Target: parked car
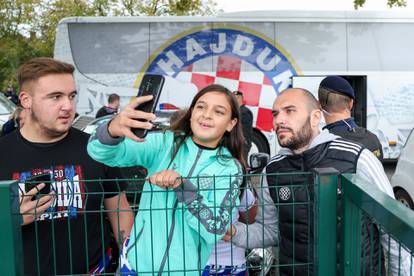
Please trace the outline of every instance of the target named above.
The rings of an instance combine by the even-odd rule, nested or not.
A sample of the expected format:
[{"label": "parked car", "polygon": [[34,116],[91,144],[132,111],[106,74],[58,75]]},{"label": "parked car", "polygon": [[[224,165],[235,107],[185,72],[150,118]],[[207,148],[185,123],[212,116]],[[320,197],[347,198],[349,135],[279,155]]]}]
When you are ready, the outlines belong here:
[{"label": "parked car", "polygon": [[1,130],[4,123],[8,121],[11,115],[14,111],[16,109],[16,105],[11,101],[2,93],[0,93],[0,136],[1,134]]},{"label": "parked car", "polygon": [[[96,118],[89,116],[85,116],[81,115],[83,116],[78,116],[74,121],[72,125],[72,126],[85,132],[89,134],[90,134],[101,124],[105,122],[110,120],[114,115],[109,115],[94,119]],[[164,129],[168,127],[170,123],[170,118],[172,114],[171,112],[156,112],[157,119],[154,121],[155,127],[154,125],[153,131],[160,130]]]},{"label": "parked car", "polygon": [[398,160],[397,166],[394,174],[391,179],[391,183],[393,187],[396,199],[401,202],[408,207],[414,210],[414,203],[413,205],[414,194],[414,135],[412,130],[403,148],[400,156]]}]

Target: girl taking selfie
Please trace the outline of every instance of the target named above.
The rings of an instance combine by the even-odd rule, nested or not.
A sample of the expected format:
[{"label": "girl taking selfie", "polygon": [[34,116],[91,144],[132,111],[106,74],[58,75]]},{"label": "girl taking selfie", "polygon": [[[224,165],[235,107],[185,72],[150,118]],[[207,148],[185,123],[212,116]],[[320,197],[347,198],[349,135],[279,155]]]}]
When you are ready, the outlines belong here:
[{"label": "girl taking selfie", "polygon": [[231,224],[232,218],[236,215],[244,164],[243,155],[243,138],[240,123],[240,115],[237,101],[230,91],[221,85],[209,85],[197,93],[187,111],[178,118],[166,131],[149,133],[144,140],[134,135],[130,128],[139,128],[150,129],[155,118],[154,114],[137,111],[135,107],[150,100],[152,96],[139,97],[135,99],[109,123],[100,126],[92,136],[88,145],[88,152],[92,158],[109,166],[126,167],[141,165],[148,169],[148,178],[144,186],[138,212],[129,238],[125,240],[121,255],[120,271],[131,275],[144,275],[156,273],[160,275],[200,275],[209,258],[214,245],[225,235]]}]

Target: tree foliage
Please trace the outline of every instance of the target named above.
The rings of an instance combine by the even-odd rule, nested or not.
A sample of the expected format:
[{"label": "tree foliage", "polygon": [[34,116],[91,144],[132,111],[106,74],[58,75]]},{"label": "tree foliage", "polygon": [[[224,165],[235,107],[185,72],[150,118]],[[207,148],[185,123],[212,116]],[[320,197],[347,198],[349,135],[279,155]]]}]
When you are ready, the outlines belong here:
[{"label": "tree foliage", "polygon": [[[52,56],[56,29],[58,22],[65,17],[74,16],[137,16],[146,15],[151,16],[180,15],[213,15],[218,12],[215,0],[0,0],[0,91],[4,90],[7,85],[11,84],[16,87],[14,76],[16,70],[20,64],[36,56]],[[406,0],[382,0],[387,2],[389,7],[397,7],[406,6]],[[354,0],[355,10],[363,6],[366,0]]]},{"label": "tree foliage", "polygon": [[[387,4],[389,8],[396,7],[405,7],[407,3],[406,4],[406,0],[387,0]],[[354,0],[354,8],[357,9],[361,7],[365,4],[366,0]]]},{"label": "tree foliage", "polygon": [[12,84],[16,89],[15,72],[22,63],[34,57],[41,56],[52,56],[53,52],[56,28],[60,20],[66,17],[75,16],[137,16],[146,15],[153,16],[176,15],[212,15],[217,13],[215,0],[0,0],[0,91],[4,91],[7,85]]},{"label": "tree foliage", "polygon": [[112,15],[131,16],[143,15],[152,16],[163,16],[168,15],[172,16],[195,15],[215,15],[218,11],[216,7],[217,5],[214,0],[120,0],[117,7],[111,9]]}]

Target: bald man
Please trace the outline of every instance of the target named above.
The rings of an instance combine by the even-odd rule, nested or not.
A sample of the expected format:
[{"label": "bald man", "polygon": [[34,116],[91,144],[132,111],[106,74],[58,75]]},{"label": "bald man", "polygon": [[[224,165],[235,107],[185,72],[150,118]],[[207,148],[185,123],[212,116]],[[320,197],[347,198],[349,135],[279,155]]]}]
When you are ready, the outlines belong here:
[{"label": "bald man", "polygon": [[[279,244],[279,253],[280,275],[313,275],[313,226],[313,210],[308,203],[313,200],[313,176],[300,173],[311,171],[314,168],[333,167],[341,173],[355,173],[365,178],[375,187],[393,197],[393,191],[379,161],[371,152],[360,145],[330,133],[326,130],[322,131],[318,127],[322,116],[318,101],[308,90],[293,88],[282,91],[273,104],[273,124],[279,143],[282,147],[279,153],[271,159],[264,171],[267,175],[262,181],[263,185],[258,192],[259,200],[256,222],[248,227],[242,223],[236,223],[233,227],[233,242],[237,245],[248,248],[265,247]],[[380,237],[377,227],[369,222],[365,222],[363,226],[366,234],[363,238],[365,255],[361,256],[363,268],[366,274],[372,271],[374,275],[380,275],[379,271],[385,272],[382,248],[379,241]],[[391,258],[390,267],[394,275],[398,275],[398,248],[392,244],[390,254]],[[410,267],[404,263],[409,261],[408,256],[401,259],[403,269]],[[271,175],[275,173],[290,173],[295,171],[296,174],[287,176]],[[388,248],[388,241],[383,234],[384,247]],[[410,275],[405,271],[401,271],[401,275]],[[279,217],[277,222],[277,213]]]}]

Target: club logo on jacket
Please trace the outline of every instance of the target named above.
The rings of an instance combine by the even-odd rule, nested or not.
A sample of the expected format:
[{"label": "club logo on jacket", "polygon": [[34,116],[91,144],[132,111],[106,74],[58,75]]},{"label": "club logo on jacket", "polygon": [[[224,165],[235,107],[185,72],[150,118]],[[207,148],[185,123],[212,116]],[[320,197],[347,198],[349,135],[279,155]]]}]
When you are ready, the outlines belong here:
[{"label": "club logo on jacket", "polygon": [[213,181],[215,181],[211,177],[205,174],[200,174],[198,178],[198,185],[199,189],[204,190],[210,189],[213,185]]},{"label": "club logo on jacket", "polygon": [[281,187],[279,190],[279,198],[284,201],[285,201],[289,200],[291,196],[291,192],[290,188],[286,187]]}]

